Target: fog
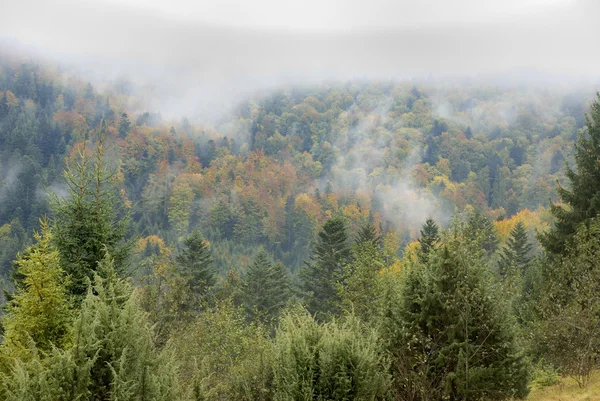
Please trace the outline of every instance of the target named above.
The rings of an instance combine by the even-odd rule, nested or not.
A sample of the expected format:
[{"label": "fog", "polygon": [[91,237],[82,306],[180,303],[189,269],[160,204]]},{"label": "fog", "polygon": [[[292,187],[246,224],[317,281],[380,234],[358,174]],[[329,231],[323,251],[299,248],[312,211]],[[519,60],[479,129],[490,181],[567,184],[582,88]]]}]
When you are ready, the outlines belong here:
[{"label": "fog", "polygon": [[313,83],[334,79],[340,81],[356,78],[377,79],[453,79],[466,76],[494,81],[553,82],[560,80],[596,79],[600,70],[600,54],[591,49],[600,31],[595,21],[600,14],[600,7],[595,0],[517,0],[484,2],[471,0],[410,2],[406,1],[308,1],[301,7],[288,3],[263,0],[254,2],[168,2],[127,0],[119,3],[109,0],[55,1],[1,1],[0,34],[3,46],[11,45],[62,62],[101,89],[103,82],[126,78],[135,85],[147,101],[146,107],[168,118],[185,115],[198,119],[213,119],[243,96],[257,90],[301,83]]}]

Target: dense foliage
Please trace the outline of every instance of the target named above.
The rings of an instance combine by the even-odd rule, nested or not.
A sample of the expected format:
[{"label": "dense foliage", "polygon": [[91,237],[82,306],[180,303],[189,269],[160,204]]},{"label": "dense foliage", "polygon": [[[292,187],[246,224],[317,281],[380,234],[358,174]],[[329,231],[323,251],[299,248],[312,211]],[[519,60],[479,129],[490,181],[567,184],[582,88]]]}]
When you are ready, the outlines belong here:
[{"label": "dense foliage", "polygon": [[598,182],[600,95],[592,104],[586,118],[587,89],[556,90],[471,84],[356,82],[279,90],[241,102],[236,111],[210,129],[182,121],[163,121],[160,114],[144,111],[128,85],[109,85],[102,93],[64,71],[19,60],[16,56],[0,60],[0,272],[7,297],[1,320],[0,398],[10,400],[492,400],[523,398],[528,394],[531,378],[547,366],[585,385],[598,365],[600,350],[599,261]]}]

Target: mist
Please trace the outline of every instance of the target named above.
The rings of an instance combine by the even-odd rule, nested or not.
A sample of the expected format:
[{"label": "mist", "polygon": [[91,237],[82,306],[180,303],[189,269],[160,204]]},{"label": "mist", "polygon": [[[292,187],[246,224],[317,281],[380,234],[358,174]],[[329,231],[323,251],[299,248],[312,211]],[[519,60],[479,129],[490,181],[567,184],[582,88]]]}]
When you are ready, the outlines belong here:
[{"label": "mist", "polygon": [[[318,9],[313,3],[312,18],[305,21],[289,20],[290,28],[280,26],[276,15],[266,15],[262,24],[238,18],[236,25],[219,20],[218,15],[202,14],[202,4],[185,18],[171,10],[121,5],[105,1],[26,0],[17,2],[4,2],[0,16],[0,35],[3,47],[11,46],[58,61],[89,80],[101,90],[104,84],[120,80],[130,81],[147,102],[146,109],[159,112],[167,118],[189,117],[201,121],[213,120],[228,112],[240,99],[257,91],[299,84],[313,84],[328,80],[343,81],[353,79],[385,80],[424,79],[447,80],[468,78],[498,83],[555,84],[559,82],[585,81],[599,82],[600,54],[590,50],[600,31],[594,20],[600,13],[600,7],[592,0],[553,2],[523,9],[516,13],[514,4],[503,13],[493,7],[480,8],[471,0],[459,0],[451,7],[440,1],[428,1],[428,7],[401,2],[396,5],[381,0],[370,6],[355,1],[350,3],[339,19],[331,19],[331,29],[322,29],[328,8]],[[378,4],[388,13],[376,12]]]}]

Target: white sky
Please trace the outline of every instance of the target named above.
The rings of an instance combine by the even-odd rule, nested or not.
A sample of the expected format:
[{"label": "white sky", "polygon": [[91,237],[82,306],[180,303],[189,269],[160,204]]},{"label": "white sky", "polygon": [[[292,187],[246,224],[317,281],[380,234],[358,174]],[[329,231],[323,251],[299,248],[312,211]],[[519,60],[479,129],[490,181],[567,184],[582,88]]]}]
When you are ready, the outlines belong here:
[{"label": "white sky", "polygon": [[434,24],[457,24],[483,22],[541,12],[571,5],[575,0],[290,0],[81,0],[91,4],[104,2],[150,10],[179,19],[191,21],[199,21],[221,25],[241,27],[256,27],[268,29],[287,29],[309,31],[350,30],[359,28],[376,29],[381,28],[427,26]]}]

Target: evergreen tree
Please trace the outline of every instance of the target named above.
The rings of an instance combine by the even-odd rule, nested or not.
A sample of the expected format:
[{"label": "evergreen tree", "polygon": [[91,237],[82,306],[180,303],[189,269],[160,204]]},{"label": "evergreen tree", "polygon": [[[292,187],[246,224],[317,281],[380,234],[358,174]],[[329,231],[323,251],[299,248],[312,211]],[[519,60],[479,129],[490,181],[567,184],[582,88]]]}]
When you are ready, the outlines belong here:
[{"label": "evergreen tree", "polygon": [[338,287],[344,280],[345,267],[350,261],[352,252],[349,244],[344,221],[341,217],[333,217],[326,221],[318,235],[318,241],[315,245],[315,253],[310,263],[305,262],[305,267],[301,273],[302,285],[308,296],[308,308],[311,313],[315,313],[322,317],[335,313],[339,305]]},{"label": "evergreen tree", "polygon": [[333,322],[320,324],[304,311],[288,314],[284,317],[276,335],[274,346],[272,391],[275,400],[383,400],[388,399],[391,378],[387,372],[388,364],[381,341],[374,330],[363,327],[358,319],[351,316],[344,322]]},{"label": "evergreen tree", "polygon": [[102,124],[102,128],[95,146],[91,153],[86,147],[79,150],[79,159],[74,168],[69,165],[64,175],[69,193],[69,197],[63,198],[53,194],[52,203],[54,241],[59,251],[63,268],[71,278],[70,291],[80,300],[85,294],[88,282],[97,270],[98,262],[102,260],[107,250],[112,255],[117,270],[121,275],[125,270],[131,247],[124,239],[129,221],[129,213],[118,207],[121,202],[111,182],[112,177],[105,166],[105,154],[104,141],[106,137],[106,127]]},{"label": "evergreen tree", "polygon": [[467,235],[472,239],[476,239],[485,250],[490,257],[497,249],[499,240],[496,231],[496,229],[492,221],[479,209],[475,209],[468,214],[468,227],[465,233]]},{"label": "evergreen tree", "polygon": [[74,323],[73,344],[67,351],[56,350],[43,362],[38,357],[27,363],[17,362],[9,374],[4,375],[1,382],[4,400],[75,400],[98,401],[121,400],[165,400],[182,399],[183,395],[178,380],[179,373],[169,353],[156,351],[153,346],[153,331],[146,314],[141,309],[130,285],[117,276],[112,259],[107,254],[98,266],[102,276],[95,274],[93,285],[89,289],[78,316]]},{"label": "evergreen tree", "polygon": [[279,313],[291,297],[291,281],[282,263],[271,263],[266,252],[261,248],[256,255],[243,278],[242,291],[242,300],[248,315],[252,320],[259,319],[268,322],[273,321],[278,317]]},{"label": "evergreen tree", "polygon": [[384,332],[394,359],[394,373],[399,379],[395,387],[399,399],[434,400],[446,399],[499,400],[526,396],[528,391],[528,367],[523,353],[518,344],[516,333],[510,315],[486,278],[483,252],[478,241],[465,239],[465,226],[457,222],[442,239],[442,244],[430,254],[429,262],[424,269],[409,270],[399,301],[390,303],[384,313]]},{"label": "evergreen tree", "polygon": [[131,122],[128,116],[125,112],[123,112],[120,119],[119,124],[118,130],[120,138],[125,138],[131,130]]},{"label": "evergreen tree", "polygon": [[343,283],[338,288],[343,307],[348,310],[352,310],[355,315],[365,321],[369,321],[375,317],[375,311],[380,297],[379,284],[379,278],[381,270],[385,267],[385,256],[382,247],[382,241],[375,228],[372,224],[367,224],[362,227],[353,246],[353,259],[346,267],[344,275],[345,279]]},{"label": "evergreen tree", "polygon": [[586,116],[586,132],[579,133],[579,138],[575,145],[575,159],[576,169],[566,166],[566,176],[571,184],[569,189],[559,185],[558,194],[565,205],[557,204],[551,205],[551,211],[555,219],[553,227],[546,233],[540,236],[540,240],[545,249],[552,254],[557,255],[564,254],[575,233],[578,224],[592,218],[596,217],[600,211],[600,164],[598,160],[600,156],[600,93],[597,93],[596,99],[590,106],[590,114]]},{"label": "evergreen tree", "polygon": [[213,287],[216,282],[212,256],[210,251],[208,242],[202,238],[201,234],[197,229],[190,234],[183,241],[185,246],[176,257],[177,266],[182,276],[186,278],[192,290],[198,297],[202,298],[206,296],[209,289]]},{"label": "evergreen tree", "polygon": [[376,247],[382,247],[382,239],[378,232],[373,224],[368,223],[363,225],[362,225],[357,235],[355,242],[357,244],[370,244]]},{"label": "evergreen tree", "polygon": [[6,307],[6,313],[3,317],[4,341],[2,353],[14,358],[30,358],[33,349],[49,353],[53,347],[61,348],[68,344],[71,318],[70,304],[67,292],[67,280],[60,266],[59,252],[51,245],[51,233],[46,220],[41,220],[41,232],[33,234],[37,242],[20,255],[15,262],[16,274],[20,279],[16,292]]},{"label": "evergreen tree", "polygon": [[520,274],[523,274],[531,259],[530,252],[531,254],[532,245],[528,240],[526,229],[522,221],[519,221],[511,231],[510,236],[505,247],[500,254],[499,269],[501,276],[506,277],[506,276],[511,268],[516,268]]},{"label": "evergreen tree", "polygon": [[419,258],[423,264],[427,262],[429,253],[433,250],[435,244],[439,239],[439,228],[437,224],[433,218],[429,217],[423,225],[420,231],[420,236],[419,240],[421,253],[420,251]]},{"label": "evergreen tree", "polygon": [[600,218],[595,218],[588,221],[589,225],[582,223],[578,226],[573,241],[569,241],[564,257],[545,262],[542,272],[540,289],[535,303],[540,319],[534,341],[537,351],[562,372],[575,378],[582,388],[588,383],[592,372],[600,367],[600,296],[600,263]]}]

